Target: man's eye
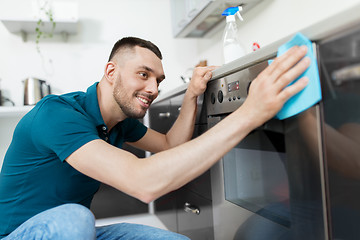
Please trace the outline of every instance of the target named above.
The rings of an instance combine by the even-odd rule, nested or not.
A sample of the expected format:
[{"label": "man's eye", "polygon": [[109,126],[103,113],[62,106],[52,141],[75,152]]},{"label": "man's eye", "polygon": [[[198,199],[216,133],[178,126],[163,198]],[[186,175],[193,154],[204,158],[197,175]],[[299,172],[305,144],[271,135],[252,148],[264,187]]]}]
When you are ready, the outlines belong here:
[{"label": "man's eye", "polygon": [[147,78],[148,75],[146,74],[148,73],[142,72],[138,74],[140,74],[140,76],[142,76],[143,78]]}]

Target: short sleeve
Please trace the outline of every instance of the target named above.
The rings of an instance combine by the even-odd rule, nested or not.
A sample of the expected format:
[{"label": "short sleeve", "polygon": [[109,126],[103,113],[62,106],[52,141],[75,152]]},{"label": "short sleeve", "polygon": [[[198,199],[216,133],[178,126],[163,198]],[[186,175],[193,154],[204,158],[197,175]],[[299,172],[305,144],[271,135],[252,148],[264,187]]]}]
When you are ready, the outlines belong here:
[{"label": "short sleeve", "polygon": [[34,143],[38,148],[39,151],[49,154],[55,153],[62,162],[75,151],[85,144],[91,141],[99,138],[95,124],[92,122],[92,118],[80,109],[76,109],[66,102],[56,99],[49,99],[42,104],[35,116],[32,125],[32,139]]}]

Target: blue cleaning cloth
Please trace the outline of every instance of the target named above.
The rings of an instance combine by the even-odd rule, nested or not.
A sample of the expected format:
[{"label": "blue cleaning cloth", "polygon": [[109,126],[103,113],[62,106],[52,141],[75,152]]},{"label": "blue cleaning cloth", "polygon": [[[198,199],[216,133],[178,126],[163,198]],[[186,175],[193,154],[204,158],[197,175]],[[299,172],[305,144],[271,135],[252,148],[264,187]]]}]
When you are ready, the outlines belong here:
[{"label": "blue cleaning cloth", "polygon": [[307,76],[309,80],[308,85],[301,91],[292,97],[286,102],[281,110],[277,113],[276,118],[281,120],[295,115],[309,108],[318,102],[322,99],[320,81],[318,68],[315,54],[314,54],[311,41],[303,35],[301,33],[297,33],[291,40],[278,48],[277,57],[283,54],[292,47],[296,45],[300,46],[302,45],[306,45],[308,49],[306,56],[310,58],[311,63],[307,70],[303,74],[297,78],[294,82],[303,77]]}]

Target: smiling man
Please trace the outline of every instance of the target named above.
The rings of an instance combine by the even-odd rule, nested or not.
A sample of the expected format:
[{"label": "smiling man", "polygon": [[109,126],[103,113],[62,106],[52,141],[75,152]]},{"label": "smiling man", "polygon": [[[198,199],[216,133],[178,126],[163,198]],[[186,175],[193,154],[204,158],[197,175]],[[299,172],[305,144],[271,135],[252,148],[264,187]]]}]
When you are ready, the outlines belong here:
[{"label": "smiling man", "polygon": [[[75,92],[57,96],[53,95],[45,97],[21,120],[15,130],[12,142],[5,157],[0,177],[0,236],[7,240],[14,239],[87,239],[187,239],[186,237],[172,232],[141,225],[124,223],[96,228],[94,217],[89,209],[93,196],[103,182],[147,203],[182,186],[207,170],[251,131],[275,115],[289,98],[304,88],[308,81],[304,78],[289,86],[309,65],[309,59],[303,58],[307,49],[303,47],[295,47],[277,59],[255,79],[251,85],[248,98],[240,108],[206,133],[191,141],[197,109],[197,97],[204,93],[214,67],[196,68],[186,92],[179,117],[167,134],[161,134],[142,125],[137,119],[143,117],[153,101],[158,95],[158,86],[165,78],[160,50],[151,42],[137,38],[130,37],[119,40],[114,46],[101,81],[90,86],[86,92]],[[157,154],[145,159],[140,159],[128,152],[121,149],[123,142]],[[218,145],[219,141],[228,143]]]}]

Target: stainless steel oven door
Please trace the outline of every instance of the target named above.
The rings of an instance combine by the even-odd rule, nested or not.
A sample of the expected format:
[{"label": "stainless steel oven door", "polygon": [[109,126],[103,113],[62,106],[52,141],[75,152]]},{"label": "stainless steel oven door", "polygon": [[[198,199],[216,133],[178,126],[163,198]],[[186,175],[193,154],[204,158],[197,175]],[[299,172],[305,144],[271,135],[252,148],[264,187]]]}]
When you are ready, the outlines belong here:
[{"label": "stainless steel oven door", "polygon": [[[215,239],[240,239],[244,240],[283,239],[319,240],[328,238],[327,234],[323,164],[321,148],[320,115],[319,105],[316,105],[298,116],[281,121],[273,119],[261,127],[253,131],[215,165],[211,169],[214,226]],[[306,127],[310,127],[316,131],[314,144],[311,148],[305,143],[309,141],[302,132]],[[303,126],[303,116],[307,113],[315,114],[317,120],[313,126]],[[209,117],[208,123],[209,129],[223,119],[226,115]]]}]

